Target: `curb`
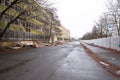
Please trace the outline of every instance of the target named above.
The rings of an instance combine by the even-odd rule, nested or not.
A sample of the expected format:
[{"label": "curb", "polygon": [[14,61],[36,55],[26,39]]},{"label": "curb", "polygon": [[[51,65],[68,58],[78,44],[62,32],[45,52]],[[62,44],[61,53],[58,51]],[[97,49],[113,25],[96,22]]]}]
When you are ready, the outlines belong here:
[{"label": "curb", "polygon": [[80,43],[89,56],[93,58],[97,63],[101,65],[102,68],[109,72],[118,77],[120,77],[120,67],[112,64],[112,63],[109,62],[105,59],[98,57],[100,56],[95,55],[95,53],[88,48],[87,49],[87,45],[86,47],[81,41]]}]

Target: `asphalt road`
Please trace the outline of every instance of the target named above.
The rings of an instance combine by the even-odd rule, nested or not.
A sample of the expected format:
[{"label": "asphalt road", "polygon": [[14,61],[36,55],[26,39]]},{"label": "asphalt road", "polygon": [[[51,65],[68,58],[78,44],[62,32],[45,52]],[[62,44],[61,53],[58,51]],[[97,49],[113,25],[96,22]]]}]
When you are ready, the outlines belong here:
[{"label": "asphalt road", "polygon": [[7,55],[8,58],[11,59],[10,57],[17,55],[17,58],[28,58],[31,60],[20,66],[16,66],[18,67],[2,74],[0,74],[0,80],[120,80],[120,78],[115,77],[108,73],[99,66],[101,65],[98,64],[88,56],[84,50],[80,45],[79,42],[72,42],[66,44],[53,47],[48,47],[33,49],[25,51],[20,52],[15,54],[16,55]]}]

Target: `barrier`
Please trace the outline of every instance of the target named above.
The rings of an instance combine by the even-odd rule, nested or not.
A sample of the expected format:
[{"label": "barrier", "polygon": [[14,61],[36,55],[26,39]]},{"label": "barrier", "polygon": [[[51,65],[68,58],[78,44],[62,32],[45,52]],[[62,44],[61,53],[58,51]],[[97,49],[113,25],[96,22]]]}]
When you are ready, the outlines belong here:
[{"label": "barrier", "polygon": [[83,40],[83,42],[96,45],[99,46],[113,49],[119,51],[120,51],[120,36],[115,36],[117,37],[110,37],[97,39],[87,40]]}]

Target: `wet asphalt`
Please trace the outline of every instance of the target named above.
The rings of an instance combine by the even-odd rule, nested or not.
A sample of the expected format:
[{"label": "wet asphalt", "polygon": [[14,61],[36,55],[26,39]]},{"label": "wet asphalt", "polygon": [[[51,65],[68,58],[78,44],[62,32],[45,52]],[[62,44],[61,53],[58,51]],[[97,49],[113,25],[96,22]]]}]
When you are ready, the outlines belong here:
[{"label": "wet asphalt", "polygon": [[[19,52],[15,54],[0,56],[2,59],[1,63],[2,62],[4,63],[8,65],[7,63],[12,64],[16,63],[17,62],[20,62],[26,59],[30,59],[31,60],[21,65],[17,66],[17,68],[11,70],[4,73],[0,74],[0,80],[120,80],[120,78],[118,78],[110,74],[106,71],[101,68],[99,64],[96,63],[93,59],[89,57],[81,46],[79,42],[71,42],[66,44],[53,47],[48,47],[33,49]],[[3,62],[4,61],[5,61],[4,58],[8,59],[9,61]],[[16,60],[16,62],[15,61],[14,60]],[[15,62],[11,62],[13,61]]]},{"label": "wet asphalt", "polygon": [[120,67],[120,54],[115,54],[111,51],[106,49],[101,48],[90,45],[84,43],[84,45],[88,48],[93,52],[94,52],[95,55],[99,56],[99,57],[107,60],[111,63]]}]

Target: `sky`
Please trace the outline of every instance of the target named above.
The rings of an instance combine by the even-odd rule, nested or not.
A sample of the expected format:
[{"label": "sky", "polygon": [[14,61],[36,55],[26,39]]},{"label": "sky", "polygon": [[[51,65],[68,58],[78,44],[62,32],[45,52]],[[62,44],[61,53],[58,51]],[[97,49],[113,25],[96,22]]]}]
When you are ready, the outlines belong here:
[{"label": "sky", "polygon": [[54,5],[53,6],[57,8],[57,14],[62,25],[70,31],[71,37],[78,38],[82,37],[86,32],[90,32],[95,23],[103,13],[103,12],[107,11],[106,4],[105,6],[106,0],[51,0],[49,1],[54,3]]}]

